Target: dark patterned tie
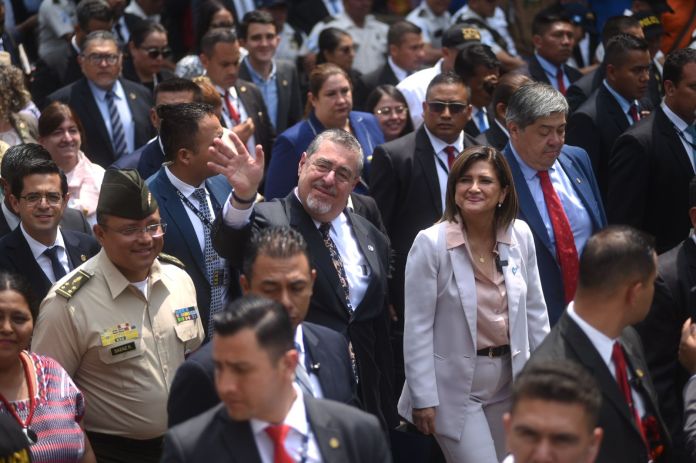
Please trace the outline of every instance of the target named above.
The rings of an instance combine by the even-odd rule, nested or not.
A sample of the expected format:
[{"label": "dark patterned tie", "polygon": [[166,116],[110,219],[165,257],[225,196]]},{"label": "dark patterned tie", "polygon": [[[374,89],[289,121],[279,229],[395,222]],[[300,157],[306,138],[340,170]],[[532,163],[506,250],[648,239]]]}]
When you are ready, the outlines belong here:
[{"label": "dark patterned tie", "polygon": [[50,260],[55,279],[52,283],[59,280],[68,273],[66,271],[61,263],[57,255],[58,246],[54,246],[50,248],[46,248],[43,254],[47,256]]},{"label": "dark patterned tie", "polygon": [[[205,267],[211,287],[208,328],[208,338],[212,337],[213,329],[213,316],[222,310],[224,281],[224,275],[219,274],[224,268],[219,256],[213,248],[210,229],[204,222],[203,226],[204,236],[204,251]],[[205,188],[199,188],[194,191],[192,196],[199,201],[199,210],[204,217],[211,223],[212,219],[207,200],[207,194]]]},{"label": "dark patterned tie", "polygon": [[336,246],[330,235],[331,223],[322,223],[319,228],[325,245],[329,252],[333,265],[336,270],[340,284],[344,292],[346,305],[352,312],[352,305],[350,299],[350,292],[347,278],[343,263]]},{"label": "dark patterned tie", "polygon": [[117,159],[126,154],[128,149],[125,136],[125,132],[122,123],[114,98],[116,97],[112,90],[106,93],[106,98],[112,130],[112,143],[116,159]]}]

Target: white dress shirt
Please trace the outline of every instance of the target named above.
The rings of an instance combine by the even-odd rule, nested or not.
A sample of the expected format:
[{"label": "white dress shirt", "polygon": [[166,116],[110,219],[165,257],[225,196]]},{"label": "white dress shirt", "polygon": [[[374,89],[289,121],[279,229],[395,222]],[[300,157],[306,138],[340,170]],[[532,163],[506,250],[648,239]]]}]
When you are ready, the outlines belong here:
[{"label": "white dress shirt", "polygon": [[[322,463],[322,457],[314,435],[311,430],[301,389],[297,385],[292,384],[296,393],[296,397],[283,423],[291,428],[284,441],[286,452],[296,461],[301,461],[304,455],[306,463]],[[271,423],[253,418],[249,420],[254,438],[262,463],[274,463],[274,446],[273,442],[265,430]]]},{"label": "white dress shirt", "polygon": [[[125,138],[127,146],[127,153],[132,153],[135,149],[135,125],[130,108],[127,101],[127,97],[121,83],[117,80],[112,87],[115,97],[114,102],[118,111],[122,126],[123,126]],[[96,86],[89,80],[87,80],[88,84],[99,110],[111,140],[113,140],[111,121],[108,105],[106,98],[106,91]]]},{"label": "white dress shirt", "polygon": [[[559,67],[552,63],[547,60],[535,52],[535,55],[540,65],[546,74],[548,79],[551,84],[555,89],[560,91],[558,87],[558,81],[556,76],[558,71]],[[563,73],[564,86],[567,90],[571,84],[568,76],[563,69],[562,65],[560,68]]]},{"label": "white dress shirt", "polygon": [[[612,353],[614,344],[619,339],[611,339],[581,318],[574,310],[574,303],[572,300],[567,309],[568,314],[573,321],[577,324],[590,341],[600,356],[613,377],[616,381],[616,367],[612,357]],[[633,377],[632,368],[627,368],[627,374],[632,393],[632,397],[634,405],[640,417],[644,417],[646,412],[645,404],[640,394],[631,383],[631,378]]]},{"label": "white dress shirt", "polygon": [[391,57],[390,55],[387,59],[387,63],[399,82],[403,81],[409,74],[409,72],[400,67],[395,63]]},{"label": "white dress shirt", "polygon": [[[248,119],[249,115],[242,101],[238,96],[236,88],[233,86],[228,89],[230,102],[237,112],[241,123],[242,123]],[[225,90],[221,87],[215,85],[216,89],[221,96],[222,109],[222,113],[225,124],[226,127],[230,129],[237,125],[231,117],[225,99]],[[255,148],[256,144],[253,132],[246,144],[249,153],[255,153]]]},{"label": "white dress shirt", "polygon": [[696,140],[686,131],[689,125],[678,116],[662,101],[661,107],[667,117],[671,122],[677,132],[681,133],[681,135],[677,134],[677,135],[685,150],[690,163],[696,172],[696,166],[693,154],[694,150],[689,143],[696,144]]},{"label": "white dress shirt", "polygon": [[418,128],[422,122],[423,104],[425,100],[426,92],[428,86],[430,82],[434,77],[442,72],[442,58],[433,67],[424,69],[413,74],[398,84],[397,87],[402,93],[408,105],[409,111],[414,128]]},{"label": "white dress shirt", "polygon": [[462,131],[455,142],[449,144],[438,138],[429,131],[427,127],[424,126],[434,152],[437,159],[435,161],[442,204],[442,210],[445,211],[445,199],[449,169],[446,150],[444,149],[448,146],[454,146],[457,152],[457,156],[464,150],[464,132]]},{"label": "white dress shirt", "polygon": [[20,218],[11,211],[9,209],[5,203],[5,201],[2,201],[2,212],[5,219],[10,230],[16,229],[20,222]]},{"label": "white dress shirt", "polygon": [[306,367],[306,351],[304,343],[303,327],[301,323],[296,328],[294,341],[297,348],[298,346],[298,363],[305,371],[309,377],[312,388],[312,393],[315,398],[323,398],[324,396],[318,377],[313,371],[308,371]]},{"label": "white dress shirt", "polygon": [[635,122],[630,114],[630,109],[632,105],[635,105],[640,117],[640,106],[638,100],[629,101],[621,95],[614,89],[611,86],[605,78],[602,83],[619,105],[622,111],[630,126],[634,124]]},{"label": "white dress shirt", "polygon": [[58,247],[57,256],[67,274],[71,271],[68,258],[66,251],[64,241],[60,229],[58,229],[54,243],[49,246],[44,245],[33,238],[28,234],[22,224],[20,224],[21,231],[29,246],[33,256],[39,266],[52,284],[57,281],[52,266],[50,258],[43,254],[47,248]]}]

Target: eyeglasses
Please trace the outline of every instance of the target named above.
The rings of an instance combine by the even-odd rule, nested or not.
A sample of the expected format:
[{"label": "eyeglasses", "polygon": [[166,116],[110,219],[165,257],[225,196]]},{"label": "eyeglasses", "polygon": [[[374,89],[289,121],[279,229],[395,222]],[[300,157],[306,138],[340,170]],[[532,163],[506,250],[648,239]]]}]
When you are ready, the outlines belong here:
[{"label": "eyeglasses", "polygon": [[156,59],[161,56],[161,57],[166,58],[171,55],[172,51],[170,47],[164,47],[160,48],[154,47],[148,48],[141,48],[147,55],[151,59]]},{"label": "eyeglasses", "polygon": [[326,175],[331,171],[335,172],[335,178],[337,182],[342,183],[347,183],[351,182],[354,178],[354,174],[351,170],[347,168],[342,166],[338,167],[334,167],[333,163],[329,161],[322,159],[316,159],[311,164],[317,172]]},{"label": "eyeglasses", "polygon": [[98,65],[102,63],[102,62],[106,62],[108,65],[112,65],[116,64],[121,55],[117,54],[91,54],[84,57],[89,61],[89,63],[93,65]]},{"label": "eyeglasses", "polygon": [[[142,233],[148,234],[151,238],[158,238],[163,236],[166,232],[167,224],[162,222],[140,227],[129,227],[124,229],[118,230],[112,228],[111,230],[127,238],[134,238],[138,236]],[[101,224],[101,228],[109,229],[111,228],[105,225]]]},{"label": "eyeglasses", "polygon": [[377,109],[376,112],[378,115],[389,116],[393,113],[392,112],[398,115],[405,114],[403,113],[407,110],[406,106],[402,105],[397,105],[399,106],[391,107],[386,106]]},{"label": "eyeglasses", "polygon": [[25,200],[30,206],[35,206],[41,202],[45,198],[47,203],[52,206],[58,205],[63,201],[63,196],[61,193],[51,192],[46,193],[30,193],[26,195],[20,196],[20,198]]},{"label": "eyeglasses", "polygon": [[444,112],[447,107],[451,115],[459,114],[467,110],[469,106],[468,104],[459,102],[428,101],[427,104],[430,111],[436,113],[440,113]]}]

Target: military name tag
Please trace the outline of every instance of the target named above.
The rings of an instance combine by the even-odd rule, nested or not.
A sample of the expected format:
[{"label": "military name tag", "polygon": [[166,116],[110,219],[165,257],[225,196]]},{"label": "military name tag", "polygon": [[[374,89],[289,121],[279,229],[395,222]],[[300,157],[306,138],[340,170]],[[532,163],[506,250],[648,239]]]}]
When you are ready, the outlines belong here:
[{"label": "military name tag", "polygon": [[174,314],[177,324],[186,321],[190,320],[194,320],[198,318],[198,313],[194,306],[190,307],[177,309],[174,312]]},{"label": "military name tag", "polygon": [[102,346],[106,347],[107,346],[120,342],[137,339],[139,337],[139,333],[135,325],[131,325],[130,323],[123,323],[107,329],[102,332],[100,336]]},{"label": "military name tag", "polygon": [[133,351],[136,349],[135,344],[135,342],[132,342],[119,346],[114,347],[110,349],[112,355],[116,355],[124,353],[131,351]]}]

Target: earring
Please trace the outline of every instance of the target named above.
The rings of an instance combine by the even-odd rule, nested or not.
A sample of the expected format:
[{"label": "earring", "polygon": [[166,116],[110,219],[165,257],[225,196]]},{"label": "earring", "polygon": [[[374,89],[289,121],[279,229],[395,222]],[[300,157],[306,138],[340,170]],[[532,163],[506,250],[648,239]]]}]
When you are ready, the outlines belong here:
[{"label": "earring", "polygon": [[500,202],[497,204],[497,208],[499,208],[499,210],[502,206],[502,202]]}]

